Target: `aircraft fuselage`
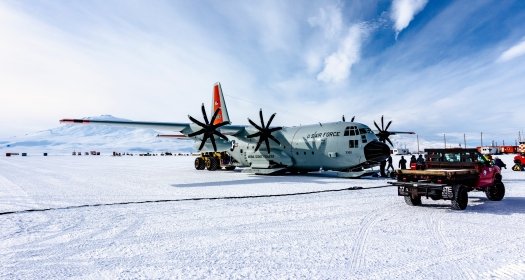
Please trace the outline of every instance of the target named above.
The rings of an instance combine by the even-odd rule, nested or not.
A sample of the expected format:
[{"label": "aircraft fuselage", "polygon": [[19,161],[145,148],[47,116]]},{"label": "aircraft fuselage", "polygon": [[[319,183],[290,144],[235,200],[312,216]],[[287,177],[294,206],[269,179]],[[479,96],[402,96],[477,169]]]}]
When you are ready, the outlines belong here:
[{"label": "aircraft fuselage", "polygon": [[230,147],[226,152],[242,165],[257,168],[285,167],[301,171],[315,171],[321,169],[327,170],[348,171],[356,168],[373,166],[389,156],[390,150],[387,145],[378,141],[376,136],[369,127],[363,124],[354,122],[336,122],[329,123],[289,127],[285,127],[272,135],[279,141],[280,145],[270,140],[270,153],[268,153],[264,143],[256,152],[257,138],[247,138],[243,135],[228,136]]}]

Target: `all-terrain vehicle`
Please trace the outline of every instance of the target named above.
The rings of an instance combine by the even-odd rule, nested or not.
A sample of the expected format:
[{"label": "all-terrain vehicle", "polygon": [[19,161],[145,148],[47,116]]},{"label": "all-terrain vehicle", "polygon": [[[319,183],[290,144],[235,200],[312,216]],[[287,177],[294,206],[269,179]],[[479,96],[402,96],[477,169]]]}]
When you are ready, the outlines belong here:
[{"label": "all-terrain vehicle", "polygon": [[425,163],[421,170],[407,169],[403,169],[397,170],[397,182],[388,182],[398,187],[398,195],[403,196],[407,204],[413,206],[418,206],[422,204],[421,197],[430,198],[436,200],[451,200],[452,209],[459,210],[463,210],[467,207],[468,201],[468,192],[476,190],[485,192],[486,196],[489,200],[496,201],[502,200],[505,194],[505,189],[502,179],[500,168],[496,166],[475,149],[467,149],[456,148],[452,149],[425,149],[426,155]]}]

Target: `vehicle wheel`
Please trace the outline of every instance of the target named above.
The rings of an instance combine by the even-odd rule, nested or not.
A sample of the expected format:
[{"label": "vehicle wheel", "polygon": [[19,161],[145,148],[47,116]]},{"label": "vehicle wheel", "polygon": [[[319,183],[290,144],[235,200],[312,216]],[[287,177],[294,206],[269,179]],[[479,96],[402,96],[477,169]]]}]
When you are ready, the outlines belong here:
[{"label": "vehicle wheel", "polygon": [[229,171],[231,171],[235,169],[237,167],[235,166],[226,166],[225,169]]},{"label": "vehicle wheel", "polygon": [[203,158],[201,157],[197,157],[199,158],[196,158],[194,163],[195,167],[195,169],[199,170],[203,170],[205,167],[205,163]]},{"label": "vehicle wheel", "polygon": [[487,188],[486,192],[485,192],[488,199],[492,201],[500,201],[504,198],[505,192],[505,188],[503,183],[501,182],[497,182],[495,185],[488,188]]},{"label": "vehicle wheel", "polygon": [[410,196],[404,196],[404,197],[406,204],[410,205],[411,206],[418,206],[422,205],[421,198],[421,197],[422,196],[418,195],[413,198],[412,195],[408,195]]},{"label": "vehicle wheel", "polygon": [[458,185],[454,187],[454,197],[451,203],[452,207],[452,209],[457,210],[465,210],[468,204],[468,192],[467,188],[461,185]]},{"label": "vehicle wheel", "polygon": [[215,171],[218,167],[218,163],[215,157],[209,157],[206,162],[206,169],[210,171]]}]

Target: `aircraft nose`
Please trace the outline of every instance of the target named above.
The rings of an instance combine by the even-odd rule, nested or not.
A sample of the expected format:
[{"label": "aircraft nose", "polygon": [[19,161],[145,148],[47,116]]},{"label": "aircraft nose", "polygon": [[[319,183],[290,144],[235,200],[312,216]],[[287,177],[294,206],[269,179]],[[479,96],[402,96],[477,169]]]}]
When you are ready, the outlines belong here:
[{"label": "aircraft nose", "polygon": [[377,141],[373,141],[364,146],[364,151],[365,157],[367,161],[371,161],[378,162],[385,160],[390,156],[390,150],[389,146],[384,143]]}]

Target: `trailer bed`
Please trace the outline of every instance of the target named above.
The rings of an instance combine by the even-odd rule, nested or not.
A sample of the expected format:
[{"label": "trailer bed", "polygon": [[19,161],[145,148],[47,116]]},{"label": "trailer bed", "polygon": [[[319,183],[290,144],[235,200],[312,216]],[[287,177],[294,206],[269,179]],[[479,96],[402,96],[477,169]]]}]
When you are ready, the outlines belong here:
[{"label": "trailer bed", "polygon": [[429,176],[433,176],[448,177],[460,175],[477,175],[478,171],[475,169],[433,169],[417,170],[405,169],[404,169],[397,170],[397,173],[403,175]]}]

